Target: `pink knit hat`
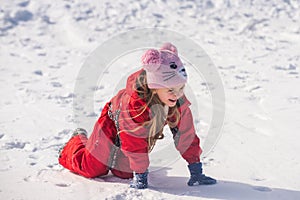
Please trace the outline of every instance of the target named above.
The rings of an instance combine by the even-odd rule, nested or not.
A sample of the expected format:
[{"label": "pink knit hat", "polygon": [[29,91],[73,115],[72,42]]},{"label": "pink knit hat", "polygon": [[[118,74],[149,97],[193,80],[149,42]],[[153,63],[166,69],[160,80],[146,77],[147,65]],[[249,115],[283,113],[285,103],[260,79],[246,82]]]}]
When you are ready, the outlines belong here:
[{"label": "pink knit hat", "polygon": [[187,83],[187,75],[184,67],[178,55],[177,48],[170,43],[166,43],[158,50],[154,49],[150,49],[146,51],[142,57],[142,63],[143,67],[146,71],[147,81],[148,86],[150,89],[159,88],[169,88],[183,84]]}]

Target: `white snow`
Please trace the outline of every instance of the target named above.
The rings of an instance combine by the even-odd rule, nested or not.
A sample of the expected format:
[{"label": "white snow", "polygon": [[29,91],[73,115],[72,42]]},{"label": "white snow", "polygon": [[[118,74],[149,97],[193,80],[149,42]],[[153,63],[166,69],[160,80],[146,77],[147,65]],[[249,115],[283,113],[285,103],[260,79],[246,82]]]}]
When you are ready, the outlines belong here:
[{"label": "white snow", "polygon": [[[199,1],[179,0],[170,1],[162,0],[117,1],[43,0],[0,0],[0,153],[0,199],[200,199],[300,199],[300,147],[299,143],[300,117],[300,0],[288,0],[262,1],[256,0],[222,0],[218,1],[206,0]],[[128,187],[129,180],[123,180],[110,175],[93,179],[87,179],[71,173],[58,164],[57,151],[69,138],[76,125],[73,109],[74,88],[79,71],[88,55],[101,44],[122,32],[144,27],[151,28],[158,27],[176,31],[190,38],[199,44],[210,57],[217,68],[223,82],[226,98],[226,116],[221,137],[214,149],[203,161],[205,173],[219,180],[218,184],[211,186],[188,187],[186,183],[189,176],[185,160],[176,158],[167,165],[162,161],[153,159],[149,177],[149,189],[137,190]],[[85,114],[89,121],[96,121],[104,104],[114,94],[112,90],[126,74],[137,67],[130,64],[139,62],[138,52],[119,58],[117,68],[104,72],[109,81],[94,87],[97,110]],[[205,139],[211,118],[211,110],[210,97],[205,84],[199,84],[191,75],[190,84],[197,99],[200,116],[195,116],[195,126],[201,139]],[[153,152],[160,150],[164,145],[173,143],[171,136],[166,134],[165,141],[159,141]],[[85,127],[90,133],[93,125]],[[170,151],[176,152],[173,146]]]}]

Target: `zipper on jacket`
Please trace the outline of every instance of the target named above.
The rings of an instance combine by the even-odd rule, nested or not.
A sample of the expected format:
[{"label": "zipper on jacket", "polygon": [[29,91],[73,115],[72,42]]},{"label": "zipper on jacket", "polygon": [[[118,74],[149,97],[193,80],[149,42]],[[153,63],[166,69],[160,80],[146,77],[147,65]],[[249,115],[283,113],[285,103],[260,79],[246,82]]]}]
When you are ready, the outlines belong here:
[{"label": "zipper on jacket", "polygon": [[119,121],[120,109],[117,109],[113,114],[112,105],[113,104],[109,103],[108,115],[110,119],[114,122],[117,132],[113,147],[112,147],[108,164],[109,169],[111,170],[115,166],[116,162],[117,153],[120,148],[121,144],[119,134],[119,129],[120,131],[119,125]]}]

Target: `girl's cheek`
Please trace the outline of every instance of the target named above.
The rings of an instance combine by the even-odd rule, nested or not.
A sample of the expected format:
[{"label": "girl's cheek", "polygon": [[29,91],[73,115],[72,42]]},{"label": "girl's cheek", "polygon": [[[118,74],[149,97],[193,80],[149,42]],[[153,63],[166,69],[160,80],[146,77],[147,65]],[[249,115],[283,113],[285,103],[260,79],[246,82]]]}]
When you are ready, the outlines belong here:
[{"label": "girl's cheek", "polygon": [[174,94],[170,94],[168,97],[168,99],[176,97],[176,95]]},{"label": "girl's cheek", "polygon": [[169,92],[164,96],[167,98],[168,98],[172,97],[172,93],[169,93]]}]

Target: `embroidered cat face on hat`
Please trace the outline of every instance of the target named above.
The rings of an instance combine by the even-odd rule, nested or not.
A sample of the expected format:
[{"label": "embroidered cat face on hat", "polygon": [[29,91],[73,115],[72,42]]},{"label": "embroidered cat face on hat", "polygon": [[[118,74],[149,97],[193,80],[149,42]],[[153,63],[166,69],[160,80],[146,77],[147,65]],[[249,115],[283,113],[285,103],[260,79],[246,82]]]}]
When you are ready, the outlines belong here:
[{"label": "embroidered cat face on hat", "polygon": [[150,49],[146,51],[142,57],[142,63],[143,67],[146,71],[147,81],[148,86],[150,89],[161,88],[169,88],[183,84],[187,83],[187,75],[184,67],[178,55],[177,48],[170,43],[166,43],[158,50],[154,49]]}]

